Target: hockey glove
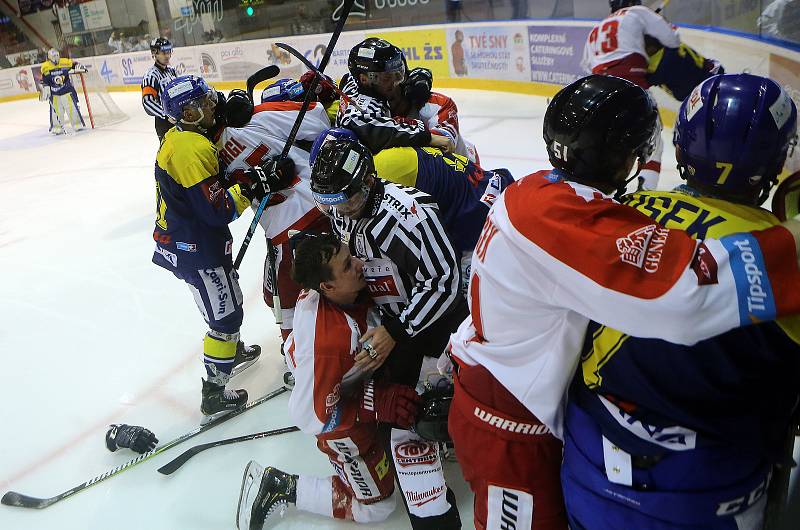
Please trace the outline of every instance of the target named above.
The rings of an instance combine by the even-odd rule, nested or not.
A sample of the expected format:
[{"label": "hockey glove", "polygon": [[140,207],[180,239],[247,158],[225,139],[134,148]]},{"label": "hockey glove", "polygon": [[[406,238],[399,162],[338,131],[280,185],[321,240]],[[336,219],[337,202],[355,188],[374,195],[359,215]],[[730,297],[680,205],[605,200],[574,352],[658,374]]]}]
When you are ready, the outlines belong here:
[{"label": "hockey glove", "polygon": [[253,114],[254,105],[245,90],[239,89],[234,89],[229,92],[224,110],[226,124],[231,127],[238,128],[244,127],[250,120]]},{"label": "hockey glove", "polygon": [[359,421],[374,421],[391,424],[406,429],[414,425],[417,417],[422,400],[413,388],[403,385],[387,383],[376,385],[373,379],[365,382],[358,415]]},{"label": "hockey glove", "polygon": [[244,170],[242,176],[239,180],[242,185],[242,192],[248,199],[260,202],[267,194],[282,190],[290,186],[295,176],[295,168],[294,163],[290,158],[280,159],[277,157],[272,157],[260,166],[258,166]]},{"label": "hockey glove", "polygon": [[417,67],[411,70],[408,74],[402,85],[402,93],[405,99],[417,109],[422,107],[429,99],[431,94],[433,80],[432,71],[426,68]]},{"label": "hockey glove", "polygon": [[[334,89],[335,83],[332,78],[324,75],[317,83],[315,90],[315,94],[318,100],[327,108],[335,101],[339,98]],[[315,72],[309,70],[300,77],[299,82],[303,85],[304,91],[309,91],[308,90],[315,75]]]},{"label": "hockey glove", "polygon": [[138,453],[145,453],[151,451],[156,447],[158,440],[152,431],[143,427],[139,426],[123,424],[114,424],[109,426],[109,429],[106,434],[106,445],[109,450],[113,452],[120,448],[129,448]]}]

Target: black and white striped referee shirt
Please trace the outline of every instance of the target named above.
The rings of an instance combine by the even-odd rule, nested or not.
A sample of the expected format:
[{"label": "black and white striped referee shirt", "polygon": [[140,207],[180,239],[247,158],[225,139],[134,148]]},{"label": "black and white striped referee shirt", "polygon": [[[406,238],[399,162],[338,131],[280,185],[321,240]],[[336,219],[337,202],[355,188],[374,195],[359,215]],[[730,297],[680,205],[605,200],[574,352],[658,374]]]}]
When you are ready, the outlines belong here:
[{"label": "black and white striped referee shirt", "polygon": [[347,73],[342,91],[358,103],[364,110],[362,111],[353,104],[341,99],[335,126],[349,129],[356,133],[360,141],[374,153],[386,148],[397,147],[420,147],[429,146],[431,139],[431,134],[423,121],[409,118],[393,118],[391,110],[388,102],[366,93],[360,92],[358,85],[352,76]]},{"label": "black and white striped referee shirt", "polygon": [[364,272],[372,298],[384,311],[382,323],[393,338],[413,337],[461,303],[461,273],[456,251],[439,217],[438,206],[432,197],[416,189],[377,180],[369,197],[366,212],[360,219],[353,220],[339,215],[333,210],[331,222],[340,239],[348,244],[351,254],[365,261]]},{"label": "black and white striped referee shirt", "polygon": [[142,92],[142,104],[144,109],[147,114],[162,119],[167,119],[161,104],[160,94],[162,85],[167,82],[178,77],[175,69],[169,66],[163,67],[157,64],[153,64],[142,78],[141,86]]}]

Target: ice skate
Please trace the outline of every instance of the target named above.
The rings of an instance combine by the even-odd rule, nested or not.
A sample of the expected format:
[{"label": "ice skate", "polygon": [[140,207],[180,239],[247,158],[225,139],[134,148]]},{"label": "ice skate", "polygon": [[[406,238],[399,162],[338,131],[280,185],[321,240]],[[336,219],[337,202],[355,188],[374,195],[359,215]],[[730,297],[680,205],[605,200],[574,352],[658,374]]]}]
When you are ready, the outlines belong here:
[{"label": "ice skate", "polygon": [[252,460],[246,467],[241,488],[236,522],[238,530],[259,530],[267,519],[278,510],[279,516],[283,516],[289,503],[295,504],[296,500],[296,493],[297,475],[291,475],[272,467],[264,468]]},{"label": "ice skate", "polygon": [[202,379],[202,393],[201,412],[205,415],[201,423],[204,424],[246,404],[248,397],[247,391],[242,389],[238,390],[231,390],[225,389],[224,385],[218,385]]},{"label": "ice skate", "polygon": [[258,345],[245,346],[243,342],[239,341],[237,345],[237,350],[233,368],[231,372],[231,378],[241,373],[254,364],[259,359],[261,352],[261,347]]}]

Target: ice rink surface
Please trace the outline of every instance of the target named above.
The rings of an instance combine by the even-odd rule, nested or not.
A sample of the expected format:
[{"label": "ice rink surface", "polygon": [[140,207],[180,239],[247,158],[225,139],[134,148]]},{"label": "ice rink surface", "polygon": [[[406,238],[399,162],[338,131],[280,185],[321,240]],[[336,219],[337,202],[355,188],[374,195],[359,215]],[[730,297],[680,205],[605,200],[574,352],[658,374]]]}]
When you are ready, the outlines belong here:
[{"label": "ice rink surface", "polygon": [[[0,186],[3,206],[0,210],[0,301],[0,350],[4,367],[0,421],[0,493],[11,490],[38,497],[51,497],[136,457],[126,449],[111,454],[104,446],[104,434],[109,423],[130,423],[149,427],[164,443],[194,428],[199,422],[202,337],[207,329],[185,284],[151,262],[155,213],[154,159],[158,144],[151,118],[143,114],[138,93],[113,93],[113,98],[131,119],[109,128],[79,132],[75,137],[53,137],[47,132],[48,106],[32,99],[0,105]],[[226,530],[235,528],[235,511],[243,469],[251,458],[289,472],[327,476],[334,472],[309,435],[294,433],[212,449],[195,457],[172,476],[161,476],[156,469],[195,444],[288,426],[285,394],[199,436],[42,511],[0,506],[0,527],[4,530]],[[546,99],[540,97],[464,90],[445,90],[458,102],[462,133],[479,148],[483,168],[508,167],[517,178],[549,166],[541,134]],[[246,301],[242,339],[263,346],[259,363],[232,381],[231,388],[246,388],[253,399],[279,387],[284,366],[279,351],[279,334],[272,315],[262,300],[261,285],[265,245],[262,237],[255,237],[239,272]],[[366,528],[292,510],[274,528],[287,529]],[[449,482],[456,492],[465,529],[472,528],[472,497],[455,463],[445,465]],[[669,130],[664,130],[664,171],[661,188],[669,188],[678,182]],[[400,506],[387,522],[370,528],[395,529],[410,527]],[[252,216],[249,212],[231,225],[237,250]]]}]

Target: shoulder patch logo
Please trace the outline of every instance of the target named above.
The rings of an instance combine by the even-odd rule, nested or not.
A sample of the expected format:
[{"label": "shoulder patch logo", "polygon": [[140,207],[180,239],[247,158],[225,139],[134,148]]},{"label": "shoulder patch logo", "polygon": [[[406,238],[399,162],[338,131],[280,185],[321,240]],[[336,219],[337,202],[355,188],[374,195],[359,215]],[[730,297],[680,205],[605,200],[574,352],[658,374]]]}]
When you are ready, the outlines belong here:
[{"label": "shoulder patch logo", "polygon": [[658,269],[660,261],[670,230],[653,224],[642,227],[632,232],[616,241],[617,248],[620,253],[622,262],[643,269],[649,273],[655,273]]}]

